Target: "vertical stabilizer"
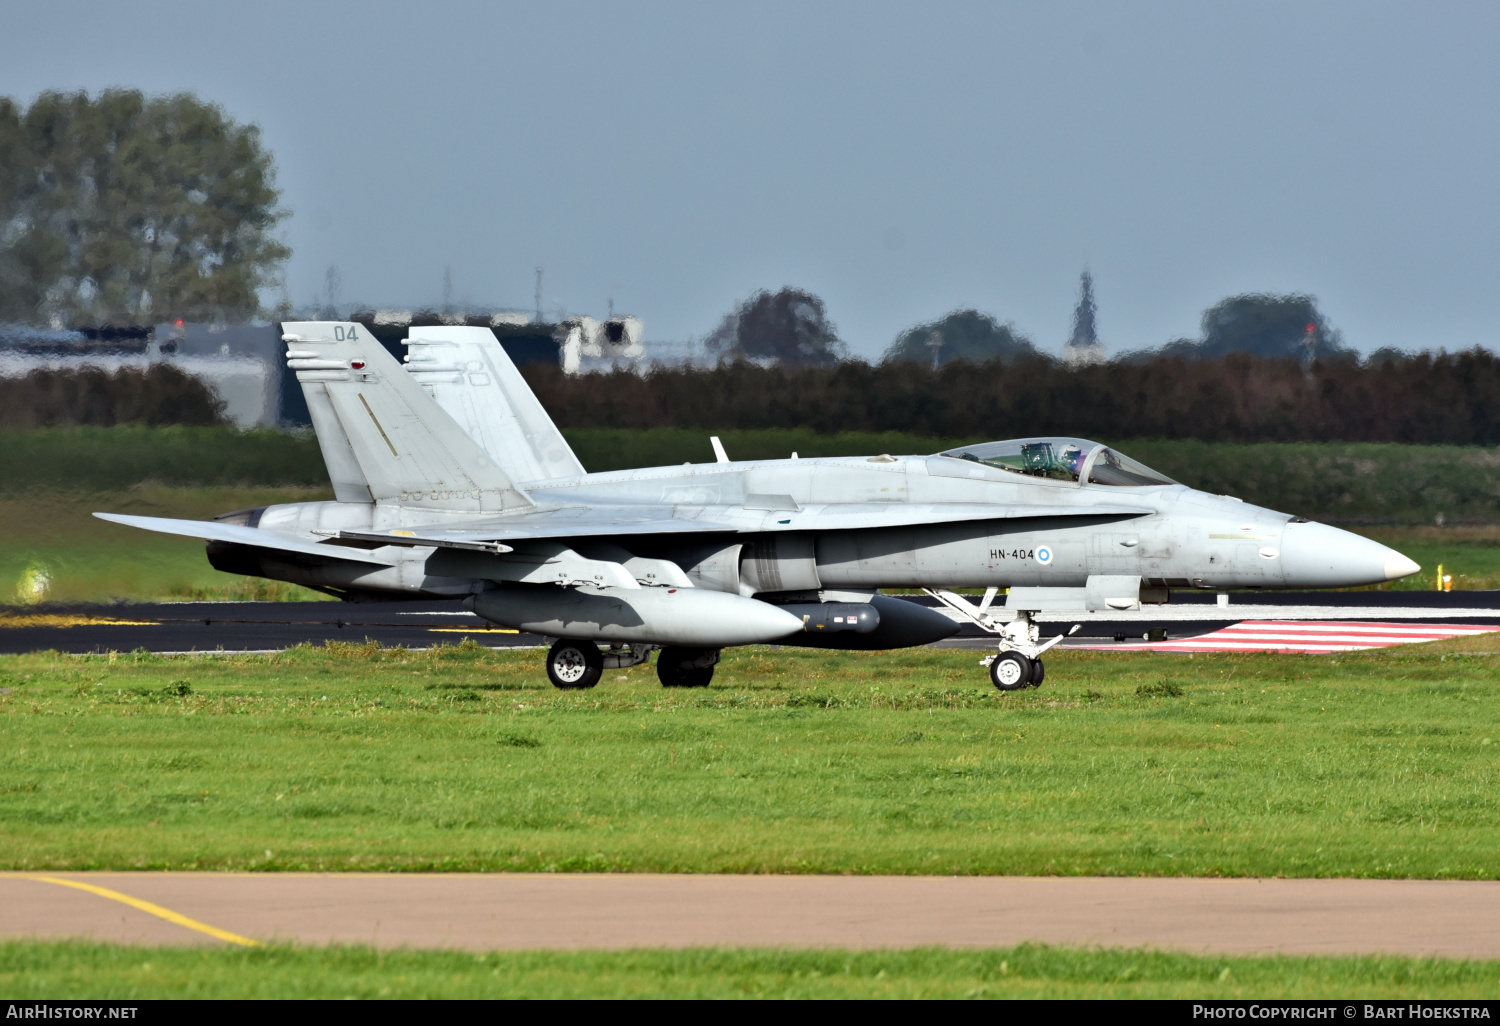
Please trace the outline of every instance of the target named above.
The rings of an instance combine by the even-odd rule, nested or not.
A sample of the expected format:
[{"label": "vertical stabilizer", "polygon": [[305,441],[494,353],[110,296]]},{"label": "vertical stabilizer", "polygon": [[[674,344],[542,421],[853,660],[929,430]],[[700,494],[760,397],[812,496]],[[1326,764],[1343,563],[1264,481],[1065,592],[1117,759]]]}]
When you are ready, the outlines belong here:
[{"label": "vertical stabilizer", "polygon": [[514,481],[525,482],[584,475],[584,469],[492,332],[484,327],[423,326],[409,328],[407,369],[429,394]]},{"label": "vertical stabilizer", "polygon": [[299,374],[299,383],[305,398],[313,428],[333,487],[336,500],[342,502],[372,502],[373,498],[367,481],[360,468],[349,438],[338,419],[324,381],[304,381]]},{"label": "vertical stabilizer", "polygon": [[[494,511],[531,506],[532,502],[473,440],[449,417],[385,349],[361,325],[338,322],[284,322],[289,364],[305,389],[319,384],[327,401],[325,412],[332,411],[373,500],[454,510]],[[326,460],[333,443],[324,441],[319,429]]]}]

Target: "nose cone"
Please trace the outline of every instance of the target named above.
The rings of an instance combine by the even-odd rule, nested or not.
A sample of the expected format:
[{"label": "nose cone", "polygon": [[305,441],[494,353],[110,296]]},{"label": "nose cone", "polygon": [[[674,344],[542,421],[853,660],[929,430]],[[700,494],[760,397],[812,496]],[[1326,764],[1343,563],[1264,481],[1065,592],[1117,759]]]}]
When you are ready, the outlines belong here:
[{"label": "nose cone", "polygon": [[1284,530],[1282,544],[1282,564],[1286,587],[1347,587],[1381,583],[1407,576],[1420,570],[1418,564],[1396,551],[1369,539],[1327,525],[1315,523],[1289,523]]}]

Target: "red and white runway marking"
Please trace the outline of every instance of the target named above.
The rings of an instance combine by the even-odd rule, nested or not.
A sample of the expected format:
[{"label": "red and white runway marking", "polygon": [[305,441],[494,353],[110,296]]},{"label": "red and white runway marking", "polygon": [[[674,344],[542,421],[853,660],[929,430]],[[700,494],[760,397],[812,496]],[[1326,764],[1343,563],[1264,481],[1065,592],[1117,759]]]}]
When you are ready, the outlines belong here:
[{"label": "red and white runway marking", "polygon": [[1125,643],[1109,646],[1109,650],[1132,650],[1170,652],[1232,652],[1333,653],[1385,647],[1400,644],[1434,641],[1498,631],[1497,626],[1424,623],[1390,623],[1363,621],[1246,621],[1194,638],[1152,643]]}]

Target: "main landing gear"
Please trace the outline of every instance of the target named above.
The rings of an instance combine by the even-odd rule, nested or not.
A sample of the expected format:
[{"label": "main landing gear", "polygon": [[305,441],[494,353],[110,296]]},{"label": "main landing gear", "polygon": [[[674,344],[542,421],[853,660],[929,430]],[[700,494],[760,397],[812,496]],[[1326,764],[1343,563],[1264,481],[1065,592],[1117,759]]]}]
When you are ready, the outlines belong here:
[{"label": "main landing gear", "polygon": [[[623,668],[647,662],[655,646],[617,644],[602,652],[595,642],[560,639],[552,645],[545,662],[549,679],[556,688],[571,690],[592,688],[599,682],[605,669]],[[657,675],[664,687],[704,687],[710,685],[721,650],[670,646],[661,649],[657,662]]]},{"label": "main landing gear", "polygon": [[576,690],[591,688],[598,683],[604,668],[604,658],[597,645],[589,641],[575,641],[561,639],[552,645],[547,657],[546,666],[548,676],[552,684],[559,689]]},{"label": "main landing gear", "polygon": [[657,660],[657,676],[664,687],[707,687],[712,680],[715,666],[720,658],[720,650],[670,646],[662,648]]}]

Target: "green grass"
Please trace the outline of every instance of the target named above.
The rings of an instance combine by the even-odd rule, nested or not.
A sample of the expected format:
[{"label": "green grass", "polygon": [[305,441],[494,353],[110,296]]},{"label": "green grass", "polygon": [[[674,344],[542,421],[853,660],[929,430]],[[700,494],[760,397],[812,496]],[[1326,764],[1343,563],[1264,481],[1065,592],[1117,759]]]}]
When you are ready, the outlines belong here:
[{"label": "green grass", "polygon": [[[114,599],[321,599],[327,596],[297,586],[220,573],[209,566],[202,541],[147,532],[99,520],[90,514],[97,511],[210,520],[217,513],[276,502],[291,502],[333,498],[329,490],[309,488],[226,487],[182,487],[144,485],[121,491],[100,493],[42,492],[16,495],[0,492],[0,604],[33,602],[40,598],[56,602],[108,601]],[[46,579],[45,593],[38,594],[38,577]]]},{"label": "green grass", "polygon": [[1471,522],[1500,523],[1500,454],[1490,448],[1362,443],[1209,443],[1190,440],[1134,440],[1119,442],[1122,451],[1195,488],[1218,494],[1232,494],[1258,505],[1327,522],[1423,524]]},{"label": "green grass", "polygon": [[1500,962],[1383,957],[1284,957],[1202,956],[1146,950],[1106,950],[1027,945],[995,950],[795,951],[758,949],[595,952],[527,951],[523,952],[381,951],[360,947],[232,949],[212,948],[125,947],[90,943],[0,942],[0,989],[10,1000],[212,998],[1004,998],[1310,999],[1315,998],[1488,999],[1500,984]]},{"label": "green grass", "polygon": [[191,487],[208,486],[268,485],[302,487],[327,487],[328,479],[317,443],[311,432],[243,431],[227,427],[79,427],[0,431],[0,487],[7,496],[32,490],[92,492],[122,490],[144,482]]},{"label": "green grass", "polygon": [[1500,589],[1500,526],[1474,525],[1470,526],[1375,527],[1355,528],[1356,533],[1365,535],[1392,547],[1414,559],[1422,566],[1422,573],[1381,586],[1381,590],[1434,590],[1437,567],[1441,565],[1452,580],[1453,590]]},{"label": "green grass", "polygon": [[1500,676],[1494,635],[1456,642],[1337,657],[1054,654],[1044,689],[1006,696],[991,688],[972,650],[832,654],[760,648],[730,652],[711,689],[662,690],[649,667],[609,672],[596,690],[565,694],[545,684],[539,651],[495,653],[470,645],[415,652],[349,644],[260,657],[12,656],[0,664],[0,867],[11,869],[489,870],[833,873],[1255,875],[1494,879],[1500,872]]}]

